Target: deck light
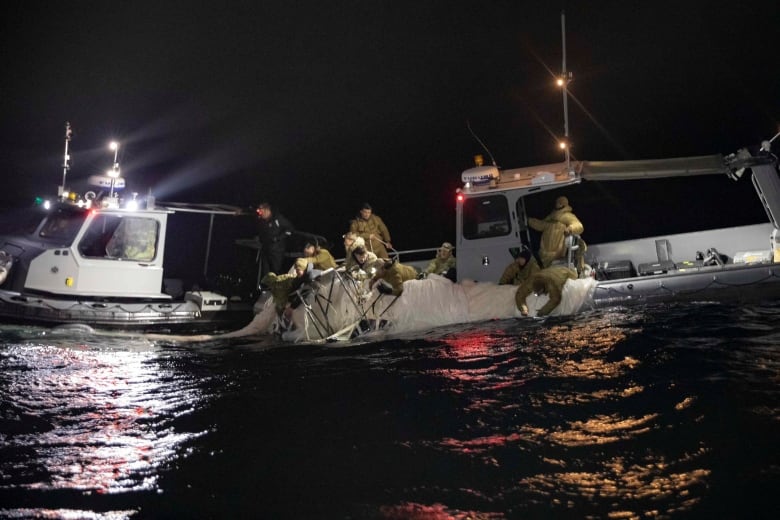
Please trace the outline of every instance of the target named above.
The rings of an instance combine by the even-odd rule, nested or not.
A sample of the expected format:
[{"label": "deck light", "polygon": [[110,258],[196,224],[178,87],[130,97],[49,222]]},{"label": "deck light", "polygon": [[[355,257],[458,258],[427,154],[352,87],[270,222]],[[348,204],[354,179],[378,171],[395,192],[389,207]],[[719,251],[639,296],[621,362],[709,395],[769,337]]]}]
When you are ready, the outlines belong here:
[{"label": "deck light", "polygon": [[134,191],[133,195],[133,199],[127,202],[126,205],[126,209],[133,211],[137,210],[139,206],[139,202],[137,198],[138,193]]}]

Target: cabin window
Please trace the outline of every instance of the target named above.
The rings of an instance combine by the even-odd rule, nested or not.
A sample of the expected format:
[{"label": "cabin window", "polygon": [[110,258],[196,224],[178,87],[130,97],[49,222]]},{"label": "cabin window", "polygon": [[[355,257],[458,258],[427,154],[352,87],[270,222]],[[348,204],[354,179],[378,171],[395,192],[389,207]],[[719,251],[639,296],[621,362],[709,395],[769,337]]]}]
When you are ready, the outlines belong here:
[{"label": "cabin window", "polygon": [[144,261],[150,261],[155,258],[159,231],[159,223],[154,219],[138,217],[122,217],[115,215],[106,215],[100,214],[92,221],[79,244],[78,249],[83,256],[93,258],[103,258],[121,260]]},{"label": "cabin window", "polygon": [[84,220],[84,212],[80,211],[73,211],[63,208],[57,208],[48,215],[39,233],[40,238],[50,238],[68,242],[72,241],[78,232]]},{"label": "cabin window", "polygon": [[467,239],[475,239],[504,236],[510,233],[511,229],[509,212],[506,198],[501,195],[490,196],[466,199],[463,204],[463,236]]}]

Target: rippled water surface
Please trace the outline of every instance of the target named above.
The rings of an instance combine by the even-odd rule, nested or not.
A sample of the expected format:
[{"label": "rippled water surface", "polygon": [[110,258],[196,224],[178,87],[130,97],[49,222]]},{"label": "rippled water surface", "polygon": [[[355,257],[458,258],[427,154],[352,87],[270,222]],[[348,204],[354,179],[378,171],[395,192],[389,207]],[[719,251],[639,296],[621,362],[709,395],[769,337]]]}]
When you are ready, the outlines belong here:
[{"label": "rippled water surface", "polygon": [[588,518],[777,518],[780,512],[775,495],[780,483],[780,303],[748,307],[704,304],[665,308],[601,311],[568,319],[498,321],[355,345],[336,344],[283,346],[271,340],[248,339],[202,343],[164,342],[133,336],[59,334],[44,329],[0,327],[0,516],[8,518],[363,518],[375,519]]}]

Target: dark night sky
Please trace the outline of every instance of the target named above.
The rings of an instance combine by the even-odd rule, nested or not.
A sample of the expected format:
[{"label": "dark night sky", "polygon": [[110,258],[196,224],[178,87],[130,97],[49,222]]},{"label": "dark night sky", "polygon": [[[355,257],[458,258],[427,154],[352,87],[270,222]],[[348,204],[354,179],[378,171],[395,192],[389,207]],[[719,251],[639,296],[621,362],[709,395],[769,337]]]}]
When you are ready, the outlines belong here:
[{"label": "dark night sky", "polygon": [[[267,199],[299,227],[335,239],[345,231],[360,202],[369,201],[392,229],[396,248],[423,247],[454,238],[453,190],[479,147],[466,128],[467,119],[503,168],[561,160],[552,135],[563,132],[562,99],[549,74],[561,71],[561,8],[566,7],[568,69],[574,73],[569,110],[574,155],[580,159],[602,160],[728,153],[776,134],[780,117],[780,95],[776,35],[780,12],[777,2],[631,1],[568,2],[480,1],[189,2],[160,0],[153,2],[5,2],[2,8],[3,73],[0,80],[5,204],[56,191],[61,178],[64,121],[74,125],[71,178],[75,181],[109,168],[112,158],[105,145],[112,139],[120,140],[122,171],[135,192],[152,188],[159,199],[252,205]],[[715,204],[729,203],[726,193]]]}]

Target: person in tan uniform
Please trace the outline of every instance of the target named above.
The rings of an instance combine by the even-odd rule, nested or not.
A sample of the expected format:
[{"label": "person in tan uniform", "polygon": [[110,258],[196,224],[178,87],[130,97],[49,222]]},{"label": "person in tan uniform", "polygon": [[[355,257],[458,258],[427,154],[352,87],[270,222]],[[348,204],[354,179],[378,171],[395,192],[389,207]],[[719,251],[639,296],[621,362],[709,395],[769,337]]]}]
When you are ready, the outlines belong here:
[{"label": "person in tan uniform", "polygon": [[539,254],[543,269],[549,267],[555,260],[563,258],[566,253],[565,238],[570,235],[581,235],[584,230],[582,223],[574,214],[566,196],[556,198],[554,210],[543,219],[529,218],[528,223],[531,228],[542,233],[539,250]]},{"label": "person in tan uniform", "polygon": [[377,255],[378,258],[390,258],[387,249],[393,249],[389,230],[381,218],[373,213],[372,207],[368,203],[364,203],[355,219],[351,221],[350,227],[350,231],[363,238],[367,249]]},{"label": "person in tan uniform", "polygon": [[528,308],[525,302],[526,299],[532,292],[538,294],[547,294],[549,298],[548,302],[537,312],[537,316],[545,316],[551,312],[561,303],[563,287],[569,279],[577,279],[577,272],[565,266],[553,266],[539,271],[529,278],[521,285],[519,286],[515,297],[517,307],[525,317],[528,315]]},{"label": "person in tan uniform", "polygon": [[313,264],[313,268],[319,270],[326,270],[330,268],[336,269],[337,265],[334,258],[328,250],[320,247],[316,242],[308,242],[304,247],[303,251],[304,257],[306,260]]},{"label": "person in tan uniform", "polygon": [[289,315],[294,305],[292,295],[305,281],[304,275],[306,274],[309,262],[303,258],[298,258],[293,267],[293,273],[278,274],[270,272],[263,277],[261,283],[269,288],[273,299],[277,314],[282,315]]},{"label": "person in tan uniform", "polygon": [[367,250],[362,246],[357,246],[352,250],[352,254],[350,255],[351,263],[347,263],[347,272],[355,277],[364,279],[373,278],[379,268],[379,264],[384,262],[378,259],[375,254]]},{"label": "person in tan uniform", "polygon": [[533,256],[528,248],[524,246],[522,250],[518,253],[513,262],[508,265],[504,271],[499,281],[499,285],[520,285],[541,270],[537,261]]},{"label": "person in tan uniform", "polygon": [[373,282],[379,282],[376,289],[383,294],[391,294],[398,297],[403,291],[403,282],[416,279],[418,273],[414,267],[402,264],[398,261],[386,260],[381,266],[374,278]]},{"label": "person in tan uniform", "polygon": [[356,262],[353,253],[358,247],[365,249],[365,243],[364,239],[353,232],[349,232],[343,235],[345,254],[345,259],[344,266],[347,270],[356,264]]},{"label": "person in tan uniform", "polygon": [[437,274],[445,277],[453,281],[456,281],[456,275],[455,271],[456,265],[456,259],[451,252],[454,248],[452,244],[448,242],[444,242],[438,250],[435,258],[431,260],[426,268],[423,272],[423,276],[430,274]]}]

